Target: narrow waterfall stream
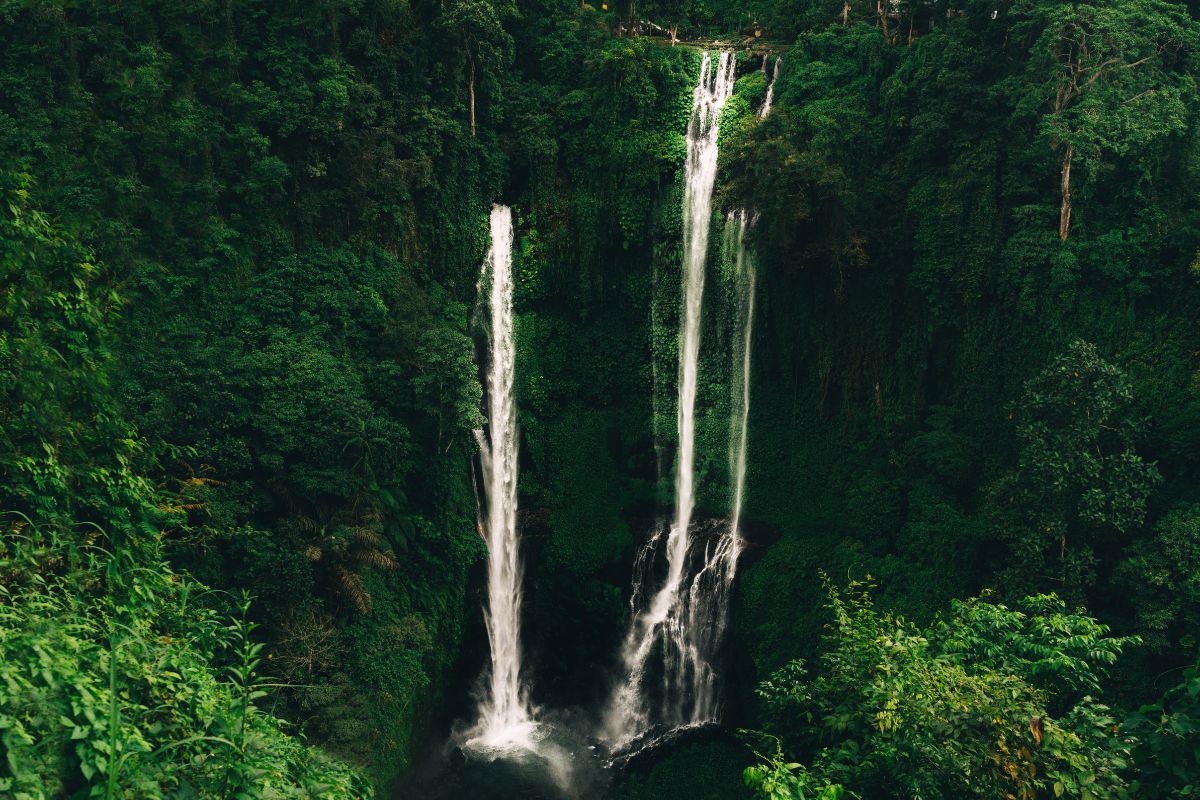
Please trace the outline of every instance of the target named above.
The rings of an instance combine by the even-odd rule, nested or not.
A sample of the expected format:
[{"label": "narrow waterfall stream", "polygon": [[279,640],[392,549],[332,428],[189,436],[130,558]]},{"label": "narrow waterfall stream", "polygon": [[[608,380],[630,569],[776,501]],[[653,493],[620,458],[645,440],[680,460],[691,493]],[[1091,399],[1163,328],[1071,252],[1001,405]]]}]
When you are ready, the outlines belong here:
[{"label": "narrow waterfall stream", "polygon": [[730,268],[731,298],[734,304],[734,317],[730,377],[731,396],[728,451],[730,486],[730,516],[727,524],[709,532],[702,558],[695,561],[698,571],[692,581],[686,602],[689,645],[699,654],[694,675],[694,704],[691,719],[684,723],[694,725],[718,721],[720,716],[720,686],[714,660],[724,641],[730,618],[730,600],[738,559],[742,550],[741,515],[746,483],[752,334],[755,305],[756,273],[745,242],[746,231],[753,221],[744,210],[730,213],[727,217],[722,245],[725,264]]},{"label": "narrow waterfall stream", "polygon": [[490,347],[487,375],[488,432],[475,431],[480,448],[486,503],[485,529],[488,550],[486,626],[491,656],[489,680],[479,708],[479,720],[468,746],[502,749],[531,747],[534,716],[523,687],[520,640],[521,570],[517,525],[518,439],[516,408],[513,392],[515,363],[512,258],[513,228],[511,208],[495,205],[490,216],[491,245],[479,279],[480,298],[487,291]]},{"label": "narrow waterfall stream", "polygon": [[683,239],[684,261],[683,269],[684,313],[680,334],[678,422],[679,451],[676,463],[676,495],[675,514],[668,548],[670,571],[664,590],[674,592],[682,578],[683,563],[688,541],[688,531],[694,506],[695,408],[699,354],[701,314],[711,217],[711,201],[718,159],[718,123],[721,110],[732,93],[735,77],[735,62],[732,52],[723,52],[715,64],[710,54],[704,54],[699,82],[694,94],[693,109],[687,131],[688,151],[684,179]]},{"label": "narrow waterfall stream", "polygon": [[[774,67],[768,82],[768,86],[764,101],[757,113],[757,117],[764,118],[769,114],[771,109],[776,81],[778,80],[782,61],[782,57],[777,57],[774,63]],[[766,58],[764,57],[763,67],[766,72]]]},{"label": "narrow waterfall stream", "polygon": [[[675,466],[675,507],[669,529],[657,531],[635,559],[631,604],[633,618],[621,651],[622,678],[612,695],[602,724],[602,734],[615,750],[625,749],[650,731],[712,722],[717,716],[717,683],[712,661],[724,632],[727,604],[738,549],[735,536],[695,537],[691,529],[695,500],[695,413],[700,345],[701,315],[712,210],[711,203],[718,156],[718,122],[721,110],[732,93],[736,71],[733,53],[704,54],[687,131],[688,152],[684,176],[682,314],[679,342],[678,402],[677,412],[678,444]],[[660,580],[654,564],[665,555],[667,573]]]},{"label": "narrow waterfall stream", "polygon": [[745,234],[753,220],[744,209],[728,213],[723,240],[726,263],[732,266],[738,313],[736,328],[742,335],[734,340],[734,361],[732,366],[729,470],[732,480],[730,534],[739,537],[746,478],[753,322],[755,309],[756,269],[745,243]]}]

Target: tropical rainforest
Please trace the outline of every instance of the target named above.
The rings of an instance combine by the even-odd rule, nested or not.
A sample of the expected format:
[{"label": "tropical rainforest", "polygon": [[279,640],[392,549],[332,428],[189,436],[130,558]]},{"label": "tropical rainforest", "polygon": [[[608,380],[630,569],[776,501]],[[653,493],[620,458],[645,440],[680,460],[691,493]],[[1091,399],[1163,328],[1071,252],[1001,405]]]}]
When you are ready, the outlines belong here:
[{"label": "tropical rainforest", "polygon": [[[1200,2],[1192,0],[563,0],[0,0],[0,798],[610,798],[614,800],[1200,798]],[[498,758],[479,781],[454,730],[474,717],[493,632],[482,506],[489,336],[480,309],[492,206],[511,208],[513,377],[521,475],[516,482],[523,697],[547,719],[582,729],[619,679],[637,554],[672,506],[681,467],[683,281],[694,103],[719,53],[733,81],[714,134],[720,152],[703,221],[711,227],[693,399],[695,519],[727,519],[734,472],[745,477],[737,576],[722,604],[718,667],[721,714],[611,762],[590,733],[571,758],[598,762],[588,779],[537,781]],[[740,209],[757,278],[745,377],[729,366],[738,317],[723,226]],[[744,464],[730,458],[736,388],[747,396]]]}]

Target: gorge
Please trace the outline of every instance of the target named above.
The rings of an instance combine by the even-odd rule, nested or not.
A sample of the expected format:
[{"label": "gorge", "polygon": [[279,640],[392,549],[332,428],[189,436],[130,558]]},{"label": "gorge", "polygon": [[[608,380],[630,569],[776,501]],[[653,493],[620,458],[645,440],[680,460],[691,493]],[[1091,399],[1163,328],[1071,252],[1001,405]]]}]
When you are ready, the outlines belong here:
[{"label": "gorge", "polygon": [[358,798],[409,800],[926,800],[1191,798],[1200,782],[1200,327],[1200,7],[1180,0],[1033,0],[558,2],[549,0],[0,2],[0,800]]},{"label": "gorge", "polygon": [[[745,484],[755,278],[745,241],[747,213],[729,212],[721,247],[737,308],[733,339],[728,453],[732,503],[729,520],[694,528],[695,419],[703,298],[713,212],[711,201],[718,157],[718,119],[733,90],[736,62],[732,52],[703,53],[687,131],[688,156],[683,177],[683,277],[679,303],[683,310],[679,340],[677,422],[678,452],[674,468],[675,504],[669,528],[656,530],[634,558],[629,627],[620,651],[618,678],[595,734],[604,742],[608,757],[628,759],[666,735],[719,721],[721,680],[717,662],[729,620],[732,587],[741,546],[739,526]],[[497,758],[528,759],[530,752],[542,751],[569,793],[577,792],[568,768],[558,765],[562,744],[544,730],[535,736],[536,722],[521,680],[520,612],[523,591],[516,519],[518,444],[513,386],[515,353],[513,329],[512,211],[497,205],[491,212],[489,246],[478,287],[480,303],[488,299],[487,405],[489,437],[477,431],[487,512],[481,528],[487,530],[488,560],[485,620],[491,664],[489,685],[480,703],[478,725],[459,736],[468,759],[477,750],[488,762]]]}]

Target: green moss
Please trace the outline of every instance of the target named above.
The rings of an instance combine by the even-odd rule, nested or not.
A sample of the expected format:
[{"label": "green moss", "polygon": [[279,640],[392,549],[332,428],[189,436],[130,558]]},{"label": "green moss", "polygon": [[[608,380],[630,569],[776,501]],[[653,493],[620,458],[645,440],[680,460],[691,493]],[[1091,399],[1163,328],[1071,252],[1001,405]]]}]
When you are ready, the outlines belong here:
[{"label": "green moss", "polygon": [[628,526],[618,515],[627,502],[628,492],[623,490],[624,480],[613,457],[610,444],[613,424],[620,420],[603,413],[587,413],[577,409],[570,409],[553,421],[549,428],[549,438],[560,445],[553,449],[547,464],[548,488],[551,504],[549,523],[552,532],[546,547],[547,569],[564,569],[577,577],[593,575],[620,558],[632,543]]}]

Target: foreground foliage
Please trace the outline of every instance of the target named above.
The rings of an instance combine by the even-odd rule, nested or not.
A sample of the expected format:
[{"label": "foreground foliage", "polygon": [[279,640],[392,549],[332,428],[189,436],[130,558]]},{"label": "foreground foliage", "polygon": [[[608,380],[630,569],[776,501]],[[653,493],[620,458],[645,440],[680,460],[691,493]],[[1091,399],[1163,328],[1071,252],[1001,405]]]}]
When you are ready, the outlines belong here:
[{"label": "foreground foliage", "polygon": [[[143,568],[110,598],[81,596],[79,584],[90,572],[35,582],[0,595],[0,740],[6,761],[0,772],[0,794],[20,800],[67,797],[156,798],[187,796],[206,798],[325,798],[329,800],[371,796],[371,789],[350,767],[302,743],[261,707],[265,696],[258,645],[245,638],[248,626],[239,619],[226,624],[200,604],[204,588],[182,582],[162,564],[155,571]],[[232,666],[220,670],[214,665],[232,661]]]},{"label": "foreground foliage", "polygon": [[[1107,628],[1049,595],[1027,597],[1016,610],[981,598],[953,603],[948,615],[924,630],[892,614],[877,612],[865,586],[852,583],[844,593],[829,586],[829,607],[833,614],[820,673],[810,678],[801,662],[791,662],[758,689],[771,723],[768,739],[775,747],[760,765],[748,768],[745,780],[767,798],[884,798],[1049,797],[1118,798],[1127,796],[1136,738],[1118,725],[1111,710],[1091,697],[1123,649],[1137,640],[1111,636]],[[809,765],[784,761],[784,754],[808,754]]]}]

